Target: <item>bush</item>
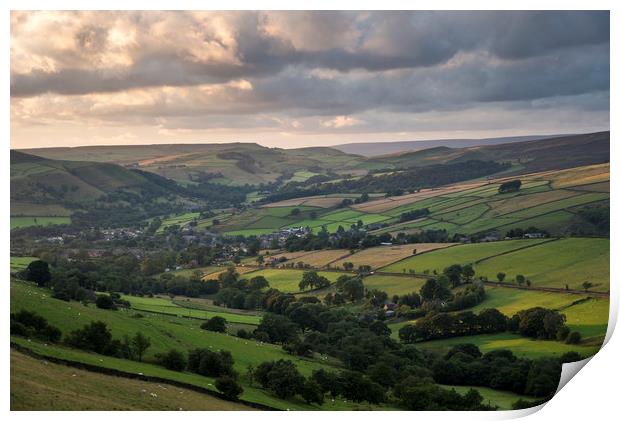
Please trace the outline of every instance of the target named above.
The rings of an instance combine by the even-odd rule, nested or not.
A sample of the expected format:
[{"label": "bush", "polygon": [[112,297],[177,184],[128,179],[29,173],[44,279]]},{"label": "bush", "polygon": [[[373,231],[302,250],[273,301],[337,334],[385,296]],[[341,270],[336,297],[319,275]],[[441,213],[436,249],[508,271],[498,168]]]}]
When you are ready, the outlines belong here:
[{"label": "bush", "polygon": [[231,354],[227,351],[214,352],[207,349],[196,349],[189,352],[188,359],[188,370],[205,376],[214,377],[221,377],[223,376],[236,377],[237,373],[233,369],[234,362]]},{"label": "bush", "polygon": [[238,337],[244,339],[250,339],[251,337],[251,333],[243,329],[239,329],[236,334],[237,336]]},{"label": "bush", "polygon": [[559,341],[565,341],[567,338],[570,332],[570,328],[566,326],[563,326],[558,329],[557,334],[556,336]]},{"label": "bush", "polygon": [[95,303],[98,308],[105,309],[116,309],[113,298],[108,295],[105,295],[101,294],[103,295],[98,295],[96,300]]},{"label": "bush", "polygon": [[205,330],[224,333],[226,330],[226,326],[227,322],[223,317],[215,316],[202,323],[200,327]]},{"label": "bush", "polygon": [[178,371],[182,371],[186,368],[187,363],[186,359],[183,353],[175,349],[170,349],[167,353],[159,354],[155,356],[157,363],[170,370]]},{"label": "bush", "polygon": [[263,362],[255,369],[254,374],[255,379],[265,388],[271,391],[277,396],[283,399],[288,399],[301,392],[303,386],[305,381],[304,377],[301,375],[292,361],[282,360],[267,362]]},{"label": "bush", "polygon": [[582,338],[580,333],[577,331],[572,331],[568,336],[566,339],[566,343],[569,344],[578,344],[580,343]]},{"label": "bush", "polygon": [[218,390],[225,396],[230,399],[236,400],[241,393],[243,392],[243,388],[232,378],[228,376],[224,376],[217,379],[215,385]]},{"label": "bush", "polygon": [[116,354],[120,345],[117,341],[113,341],[111,332],[103,321],[96,321],[84,326],[83,328],[72,331],[65,340],[68,345],[81,349],[92,351],[96,353],[107,355],[112,355]]},{"label": "bush", "polygon": [[26,310],[22,310],[17,313],[11,313],[10,333],[14,335],[37,338],[46,341],[55,342],[53,343],[59,342],[62,334],[59,329],[51,325],[49,325],[46,319],[32,312]]}]

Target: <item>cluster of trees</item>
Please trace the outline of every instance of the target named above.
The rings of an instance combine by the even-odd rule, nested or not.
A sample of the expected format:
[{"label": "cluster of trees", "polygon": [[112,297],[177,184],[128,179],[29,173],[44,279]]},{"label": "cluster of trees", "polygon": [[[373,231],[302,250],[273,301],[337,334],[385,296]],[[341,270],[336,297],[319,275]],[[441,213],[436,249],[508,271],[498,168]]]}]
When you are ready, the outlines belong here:
[{"label": "cluster of trees", "polygon": [[34,338],[55,343],[60,341],[62,333],[58,328],[49,324],[46,319],[32,312],[26,310],[22,310],[16,313],[11,313],[10,318],[10,331],[11,335],[16,335],[28,338]]},{"label": "cluster of trees", "polygon": [[574,352],[565,354],[560,358],[543,358],[535,360],[524,358],[518,358],[509,350],[494,350],[483,355],[476,345],[470,344],[459,344],[454,347],[442,358],[437,359],[432,366],[434,380],[441,384],[455,385],[466,384],[474,386],[482,386],[500,390],[505,390],[520,394],[542,398],[548,397],[554,394],[560,378],[562,363],[576,361],[582,358]]},{"label": "cluster of trees", "polygon": [[520,187],[521,187],[522,183],[521,181],[517,179],[518,180],[513,180],[503,183],[499,186],[498,191],[501,194],[509,193],[519,191]]},{"label": "cluster of trees", "polygon": [[413,220],[421,218],[429,215],[430,211],[426,208],[421,208],[423,209],[418,209],[402,213],[400,216],[400,222],[404,222]]},{"label": "cluster of trees", "polygon": [[296,184],[290,184],[263,199],[264,202],[272,202],[300,197],[337,193],[362,192],[370,193],[375,192],[390,192],[394,195],[402,194],[406,191],[413,192],[425,187],[434,187],[485,176],[507,169],[511,164],[489,161],[472,160],[468,161],[434,165],[418,168],[407,168],[388,174],[370,174],[358,179],[350,179],[335,183],[325,183],[305,188]]},{"label": "cluster of trees", "polygon": [[524,234],[540,233],[544,235],[544,236],[548,236],[548,232],[544,230],[532,226],[525,229],[518,228],[512,229],[506,232],[506,237],[511,238],[522,238],[526,235]]},{"label": "cluster of trees", "polygon": [[319,289],[329,287],[332,283],[325,277],[320,275],[315,271],[308,271],[303,273],[302,279],[299,283],[299,287],[300,291],[304,291],[307,287],[311,290],[315,289]]},{"label": "cluster of trees", "polygon": [[539,339],[555,339],[566,340],[570,333],[565,324],[566,317],[556,311],[539,307],[535,307],[521,311],[509,318],[498,310],[493,308],[483,310],[478,314],[468,311],[455,314],[451,313],[431,312],[418,319],[415,324],[409,324],[399,330],[399,336],[402,341],[408,343],[462,336],[476,335],[486,333],[495,333],[508,331],[528,337]]}]

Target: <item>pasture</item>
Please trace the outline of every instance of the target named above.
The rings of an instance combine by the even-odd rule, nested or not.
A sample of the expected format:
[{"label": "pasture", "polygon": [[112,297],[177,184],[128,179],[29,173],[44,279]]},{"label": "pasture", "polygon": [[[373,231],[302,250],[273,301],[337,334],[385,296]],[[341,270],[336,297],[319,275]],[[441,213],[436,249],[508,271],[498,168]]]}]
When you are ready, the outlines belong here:
[{"label": "pasture", "polygon": [[197,308],[184,307],[175,303],[171,300],[166,298],[154,298],[123,295],[122,299],[129,301],[133,310],[137,310],[183,317],[206,320],[216,316],[223,317],[228,323],[238,323],[250,325],[258,325],[261,318],[259,315],[235,313],[215,310],[208,310]]},{"label": "pasture", "polygon": [[369,290],[374,289],[385,291],[390,299],[394,295],[402,295],[414,292],[418,293],[423,284],[426,282],[426,278],[419,278],[408,276],[394,276],[379,274],[368,276],[363,278],[365,288]]},{"label": "pasture", "polygon": [[453,243],[418,243],[412,244],[373,247],[346,256],[332,263],[331,267],[342,267],[343,263],[348,262],[352,263],[356,269],[361,265],[370,265],[372,269],[377,269],[406,258],[413,255],[414,249],[417,254],[428,252],[432,250],[453,246]]},{"label": "pasture", "polygon": [[566,238],[537,245],[537,246],[494,257],[479,263],[475,266],[476,274],[486,276],[492,280],[499,271],[506,273],[506,280],[513,280],[519,273],[531,280],[533,286],[538,286],[564,288],[566,284],[570,289],[583,289],[581,285],[584,281],[591,281],[594,285],[592,291],[609,291],[610,269],[609,239],[597,238]]},{"label": "pasture", "polygon": [[26,269],[29,264],[33,261],[38,259],[36,257],[24,256],[10,256],[10,269],[11,273],[18,272],[18,271]]},{"label": "pasture", "polygon": [[[275,288],[283,292],[288,292],[293,293],[300,292],[298,284],[301,280],[305,270],[289,269],[263,269],[253,272],[252,271],[252,276],[264,276],[269,283],[270,287]],[[335,282],[338,277],[343,273],[323,271],[318,271],[318,275],[328,278],[331,282]]]},{"label": "pasture", "polygon": [[62,225],[67,225],[71,223],[71,218],[67,216],[10,216],[10,229],[13,230],[14,229],[35,226]]},{"label": "pasture", "polygon": [[[412,270],[418,273],[422,273],[426,272],[431,273],[435,272],[440,273],[444,268],[453,264],[472,264],[480,260],[519,249],[532,246],[550,240],[538,239],[532,240],[516,240],[469,244],[463,244],[436,250],[421,254],[417,256],[413,256],[380,269],[381,272],[394,273],[410,272]],[[491,276],[494,278],[495,274]]]},{"label": "pasture", "polygon": [[[105,411],[116,410],[177,410],[181,408],[185,410],[254,410],[249,406],[220,399],[213,396],[187,389],[169,385],[162,386],[155,383],[96,373],[36,359],[17,351],[10,351],[11,410],[49,410],[72,411],[97,410]],[[151,393],[157,394],[157,398],[152,398]]]},{"label": "pasture", "polygon": [[471,343],[479,347],[483,353],[499,349],[509,349],[518,357],[534,358],[549,357],[558,357],[567,352],[573,351],[578,352],[581,356],[586,357],[592,356],[600,349],[600,345],[570,345],[559,341],[543,340],[536,340],[510,333],[498,333],[496,334],[487,334],[470,336],[466,336],[416,343],[416,347],[433,352],[442,354],[446,352],[455,345],[465,343]]}]

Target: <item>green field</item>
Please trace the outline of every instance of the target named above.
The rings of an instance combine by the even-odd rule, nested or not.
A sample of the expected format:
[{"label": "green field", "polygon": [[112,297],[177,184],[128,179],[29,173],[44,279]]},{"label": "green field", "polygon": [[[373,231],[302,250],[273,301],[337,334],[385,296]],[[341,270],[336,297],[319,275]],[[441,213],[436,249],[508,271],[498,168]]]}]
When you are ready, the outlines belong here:
[{"label": "green field", "polygon": [[27,267],[32,261],[37,260],[37,258],[28,256],[29,257],[14,256],[10,256],[10,271],[13,273],[27,268]]},{"label": "green field", "polygon": [[403,273],[413,270],[418,273],[423,273],[424,271],[441,273],[444,268],[452,264],[463,264],[474,263],[482,259],[538,244],[550,240],[538,239],[533,240],[520,240],[500,241],[484,243],[464,244],[437,250],[411,257],[380,269],[381,272]]},{"label": "green field", "polygon": [[426,282],[426,278],[418,278],[377,274],[366,277],[363,279],[364,285],[367,289],[378,289],[386,292],[390,298],[394,295],[401,295],[413,292],[418,292],[422,285]]},{"label": "green field", "polygon": [[[36,359],[19,352],[11,350],[11,372],[10,376],[11,386],[11,410],[62,410],[66,411],[97,410],[105,411],[120,410],[253,410],[249,406],[228,401],[203,393],[168,385],[164,386],[156,383],[101,374]],[[154,393],[156,397],[150,395]]]},{"label": "green field", "polygon": [[447,389],[452,389],[461,394],[466,394],[471,389],[477,390],[482,396],[485,401],[483,402],[492,406],[497,406],[499,410],[511,410],[513,403],[520,399],[527,401],[532,401],[533,398],[506,391],[497,390],[486,387],[481,387],[477,386],[473,387],[467,386],[442,386]]},{"label": "green field", "polygon": [[[271,288],[275,288],[283,292],[300,292],[298,285],[302,278],[304,270],[290,269],[265,269],[252,272],[252,276],[264,276],[267,280]],[[338,277],[343,273],[322,271],[318,271],[319,275],[324,276],[334,283]]]},{"label": "green field", "polygon": [[62,225],[66,225],[71,223],[71,218],[66,216],[11,216],[10,221],[10,229],[23,228],[33,226]]},{"label": "green field", "polygon": [[483,353],[498,349],[509,349],[516,355],[520,357],[532,358],[549,357],[558,357],[567,352],[574,351],[585,357],[593,355],[600,349],[600,345],[569,345],[559,341],[543,340],[535,340],[511,333],[500,333],[496,334],[489,334],[443,339],[417,343],[416,346],[422,349],[440,353],[445,353],[452,347],[457,344],[466,343],[472,343],[479,347]]},{"label": "green field", "polygon": [[165,228],[175,225],[178,225],[182,227],[195,220],[200,216],[200,212],[187,212],[189,213],[178,214],[162,220],[161,225],[156,232],[163,232]]},{"label": "green field", "polygon": [[[493,280],[499,271],[506,273],[506,280],[511,282],[517,274],[523,274],[526,278],[531,279],[533,286],[540,286],[564,288],[567,283],[571,289],[582,289],[581,282],[588,280],[595,285],[591,290],[608,292],[610,276],[609,267],[610,262],[609,239],[593,238],[568,238],[554,241],[489,259],[477,264],[475,268],[477,275],[483,275]],[[457,250],[456,246],[445,251]]]},{"label": "green field", "polygon": [[[164,315],[145,313],[145,317],[135,319],[136,310],[121,310],[117,311],[103,310],[73,302],[69,303],[51,298],[49,290],[38,288],[25,282],[11,281],[11,311],[36,308],[36,312],[44,317],[53,325],[58,327],[65,333],[81,327],[91,321],[103,320],[111,329],[114,337],[120,339],[125,335],[131,336],[140,331],[151,340],[151,346],[147,351],[143,363],[108,357],[59,346],[46,345],[12,336],[11,340],[45,354],[75,361],[79,361],[134,373],[140,372],[145,374],[167,378],[214,389],[214,379],[186,372],[180,373],[164,369],[151,363],[155,354],[174,348],[184,351],[199,347],[203,347],[215,350],[224,349],[232,353],[235,363],[235,369],[243,374],[250,365],[255,367],[262,362],[280,359],[293,360],[300,371],[307,376],[314,370],[321,368],[333,368],[339,365],[338,361],[330,357],[322,358],[321,362],[294,357],[282,350],[281,346],[240,339],[229,335],[206,331],[199,328],[201,321]],[[245,391],[241,398],[254,402],[258,402],[282,409],[318,409],[314,406],[309,406],[300,400],[283,401],[261,389],[249,386],[242,377]],[[320,409],[372,409],[368,405],[348,403],[337,400],[326,405]]]},{"label": "green field", "polygon": [[250,325],[258,325],[260,321],[261,317],[256,315],[240,314],[210,310],[183,307],[174,303],[170,299],[162,298],[153,298],[123,295],[122,298],[130,302],[133,309],[177,316],[182,317],[186,317],[205,320],[217,316],[225,318],[230,323],[238,323]]}]

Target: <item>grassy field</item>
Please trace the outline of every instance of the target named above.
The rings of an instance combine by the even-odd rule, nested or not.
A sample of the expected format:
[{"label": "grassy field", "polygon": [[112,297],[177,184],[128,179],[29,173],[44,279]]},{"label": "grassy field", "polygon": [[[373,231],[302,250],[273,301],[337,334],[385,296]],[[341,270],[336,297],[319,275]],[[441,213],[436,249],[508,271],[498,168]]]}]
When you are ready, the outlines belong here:
[{"label": "grassy field", "polygon": [[[266,344],[200,329],[200,321],[165,315],[144,313],[144,317],[135,318],[136,310],[120,311],[101,310],[93,306],[85,306],[79,303],[68,303],[51,298],[48,291],[23,282],[11,281],[11,311],[36,308],[36,312],[46,318],[51,324],[60,328],[65,334],[90,322],[99,320],[103,321],[110,327],[115,338],[119,338],[141,332],[151,340],[151,346],[147,351],[143,363],[113,358],[58,346],[44,345],[37,342],[13,337],[13,341],[44,354],[134,373],[141,372],[145,374],[172,379],[213,389],[213,379],[186,372],[182,373],[173,372],[151,364],[155,354],[174,348],[185,351],[199,347],[203,347],[215,350],[224,349],[230,351],[235,361],[235,369],[241,373],[245,372],[250,365],[255,367],[262,362],[280,359],[293,360],[300,371],[306,376],[320,367],[333,369],[339,365],[338,361],[330,357],[324,358],[320,361],[303,359],[289,355],[277,345]],[[241,398],[254,402],[258,402],[282,409],[319,409],[315,406],[310,406],[299,400],[283,401],[260,389],[251,386],[241,378],[245,391]],[[320,409],[372,409],[368,405],[358,404],[337,400]]]},{"label": "grassy field", "polygon": [[[558,357],[567,352],[574,351],[585,357],[595,354],[599,349],[600,345],[569,345],[562,342],[544,340],[535,340],[523,337],[519,335],[508,333],[500,333],[496,334],[488,334],[463,337],[458,337],[417,343],[416,346],[422,349],[440,353],[445,353],[452,347],[457,344],[464,343],[471,343],[477,345],[483,353],[498,349],[509,349],[517,356],[530,358],[551,357]],[[393,332],[396,330],[396,335],[398,330],[392,328]]]},{"label": "grassy field", "polygon": [[289,259],[287,263],[294,263],[303,262],[304,264],[308,264],[313,267],[320,268],[325,266],[335,261],[350,255],[350,251],[345,249],[336,249],[334,250],[325,250],[315,251],[293,259]]},{"label": "grassy field", "polygon": [[55,410],[68,411],[99,410],[103,411],[118,410],[209,410],[213,411],[238,410],[254,410],[250,406],[224,400],[209,395],[178,387],[96,373],[52,363],[33,358],[12,349],[10,354],[11,410]]},{"label": "grassy field", "polygon": [[407,272],[414,269],[418,274],[427,271],[432,274],[434,270],[440,273],[446,267],[452,264],[463,264],[474,263],[482,259],[541,243],[550,240],[536,239],[534,240],[517,240],[457,245],[452,247],[436,250],[406,259],[387,266],[379,270],[382,272],[394,272],[398,273]]},{"label": "grassy field", "polygon": [[28,256],[27,257],[17,256],[10,256],[10,269],[11,273],[13,273],[27,268],[27,267],[32,261],[37,260],[37,258]]},{"label": "grassy field", "polygon": [[494,257],[477,264],[475,268],[477,275],[483,275],[493,280],[499,271],[506,273],[506,280],[513,280],[517,274],[522,274],[532,281],[533,286],[543,286],[564,288],[567,283],[570,289],[582,289],[581,282],[588,280],[595,285],[591,290],[598,291],[608,291],[610,278],[609,265],[609,239],[591,238],[567,238],[538,245],[534,247],[515,251],[505,255]]},{"label": "grassy field", "polygon": [[492,406],[497,406],[499,410],[511,410],[513,403],[520,399],[527,401],[532,401],[533,398],[506,391],[502,391],[489,388],[476,386],[477,387],[463,386],[442,386],[448,389],[452,389],[461,394],[466,394],[471,388],[476,390],[484,397],[484,403],[488,404]]},{"label": "grassy field", "polygon": [[412,255],[414,250],[417,254],[451,246],[451,243],[418,243],[416,244],[398,245],[374,247],[366,249],[340,259],[332,264],[332,267],[340,267],[345,262],[352,262],[356,268],[360,265],[370,265],[374,270],[401,260]]},{"label": "grassy field", "polygon": [[168,218],[163,219],[161,225],[156,232],[163,232],[165,228],[175,225],[178,225],[182,227],[195,220],[200,216],[200,212],[189,212],[181,214],[175,215]]},{"label": "grassy field", "polygon": [[67,216],[11,216],[10,221],[10,229],[22,228],[26,227],[35,226],[60,225],[65,225],[71,223],[71,218]]},{"label": "grassy field", "polygon": [[[252,272],[252,276],[263,276],[268,280],[270,287],[275,288],[283,292],[300,292],[298,285],[302,278],[304,270],[290,269],[264,269]],[[337,272],[319,271],[318,274],[325,277],[334,283],[341,274]]]},{"label": "grassy field", "polygon": [[401,295],[413,292],[418,292],[422,285],[426,282],[426,278],[418,278],[378,274],[366,277],[363,279],[364,285],[367,289],[378,289],[386,292],[390,298],[394,295]]},{"label": "grassy field", "polygon": [[205,320],[217,316],[225,318],[230,323],[238,323],[252,325],[258,325],[260,321],[261,317],[256,315],[244,314],[238,314],[222,311],[183,307],[174,303],[170,299],[162,298],[152,298],[123,295],[122,298],[130,302],[133,309],[177,316],[182,317],[187,317]]}]

